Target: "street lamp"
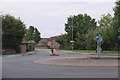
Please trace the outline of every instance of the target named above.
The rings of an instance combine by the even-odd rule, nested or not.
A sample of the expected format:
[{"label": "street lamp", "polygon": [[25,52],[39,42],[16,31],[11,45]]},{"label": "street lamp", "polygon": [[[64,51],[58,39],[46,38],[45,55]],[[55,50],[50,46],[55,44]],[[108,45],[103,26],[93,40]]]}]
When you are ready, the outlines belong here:
[{"label": "street lamp", "polygon": [[73,42],[74,44],[73,37],[73,17],[71,15],[72,23],[72,40],[70,41],[72,44],[72,53],[73,51]]}]

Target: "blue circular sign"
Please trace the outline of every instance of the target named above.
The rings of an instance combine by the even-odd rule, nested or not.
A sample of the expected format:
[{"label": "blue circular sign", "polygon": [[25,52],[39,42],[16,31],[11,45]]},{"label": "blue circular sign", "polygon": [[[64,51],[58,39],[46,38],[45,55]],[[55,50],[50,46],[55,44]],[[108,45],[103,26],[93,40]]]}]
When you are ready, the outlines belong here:
[{"label": "blue circular sign", "polygon": [[96,37],[97,42],[99,39],[100,41],[100,36],[97,32]]},{"label": "blue circular sign", "polygon": [[102,39],[102,36],[101,38],[100,34],[97,33],[96,36],[96,41],[100,41],[101,43]]}]

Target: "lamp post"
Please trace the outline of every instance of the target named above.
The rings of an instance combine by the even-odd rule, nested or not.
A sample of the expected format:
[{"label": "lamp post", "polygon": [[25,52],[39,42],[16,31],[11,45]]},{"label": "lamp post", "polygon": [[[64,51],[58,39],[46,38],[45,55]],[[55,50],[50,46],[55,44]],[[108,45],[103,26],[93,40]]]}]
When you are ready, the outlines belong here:
[{"label": "lamp post", "polygon": [[73,17],[71,15],[72,22],[71,26],[72,24],[72,37],[71,35],[72,39],[70,42],[72,43],[72,51],[72,53],[74,48],[73,47],[74,44],[73,43],[74,43],[73,38]]},{"label": "lamp post", "polygon": [[74,43],[73,38],[73,16],[72,19],[72,52],[73,50],[73,41]]}]

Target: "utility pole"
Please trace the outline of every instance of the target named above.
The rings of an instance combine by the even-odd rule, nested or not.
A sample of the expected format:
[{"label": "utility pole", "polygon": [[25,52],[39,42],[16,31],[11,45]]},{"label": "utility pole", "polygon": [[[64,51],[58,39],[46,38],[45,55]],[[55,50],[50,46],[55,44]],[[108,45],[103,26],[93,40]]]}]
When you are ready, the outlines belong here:
[{"label": "utility pole", "polygon": [[73,53],[74,46],[73,48],[74,45],[73,42],[74,44],[73,37],[73,17],[71,16],[70,15],[71,19],[71,26],[70,26],[72,30],[71,38],[72,36],[72,38],[70,42],[72,43],[72,46],[71,48]]},{"label": "utility pole", "polygon": [[72,19],[72,53],[73,51],[73,41],[74,43],[73,38],[73,16]]}]

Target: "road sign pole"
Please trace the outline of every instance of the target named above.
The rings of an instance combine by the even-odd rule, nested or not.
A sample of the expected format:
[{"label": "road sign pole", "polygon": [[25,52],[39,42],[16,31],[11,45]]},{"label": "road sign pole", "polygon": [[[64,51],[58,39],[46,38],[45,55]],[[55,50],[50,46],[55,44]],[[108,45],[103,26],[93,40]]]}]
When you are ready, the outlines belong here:
[{"label": "road sign pole", "polygon": [[101,44],[101,40],[100,43],[100,58],[101,56],[101,49],[102,51]]},{"label": "road sign pole", "polygon": [[96,52],[99,59],[101,52],[102,48],[101,48],[102,36],[101,38],[100,34],[97,33],[96,36],[97,46],[97,50],[96,51],[98,52]]},{"label": "road sign pole", "polygon": [[119,54],[119,40],[118,42],[118,56]]},{"label": "road sign pole", "polygon": [[120,41],[118,39],[118,55],[120,55]]},{"label": "road sign pole", "polygon": [[99,42],[97,40],[97,50],[96,48],[97,52],[97,57],[99,57]]},{"label": "road sign pole", "polygon": [[71,48],[73,52],[73,45],[74,41],[70,41],[72,45],[72,47]]},{"label": "road sign pole", "polygon": [[73,41],[72,43],[72,53],[73,51]]},{"label": "road sign pole", "polygon": [[120,40],[118,46],[119,46],[119,50],[118,55],[120,55]]}]

